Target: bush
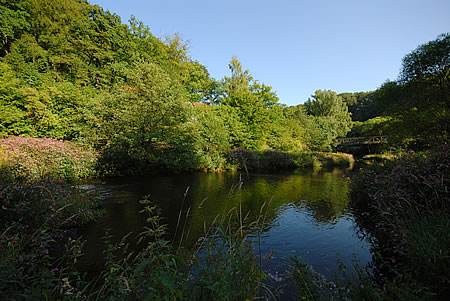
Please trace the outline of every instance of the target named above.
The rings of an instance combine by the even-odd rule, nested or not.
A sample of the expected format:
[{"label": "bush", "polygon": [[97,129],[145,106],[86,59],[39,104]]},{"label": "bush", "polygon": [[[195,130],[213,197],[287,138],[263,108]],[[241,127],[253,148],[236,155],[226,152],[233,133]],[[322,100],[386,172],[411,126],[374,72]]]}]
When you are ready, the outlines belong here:
[{"label": "bush", "polygon": [[317,157],[313,153],[307,152],[302,152],[300,153],[291,153],[291,158],[292,156],[293,160],[297,167],[319,167],[320,163]]},{"label": "bush", "polygon": [[290,154],[284,152],[276,151],[264,151],[260,159],[261,167],[262,169],[267,170],[290,169],[292,169],[296,167],[294,162],[291,157]]},{"label": "bush", "polygon": [[[71,243],[66,252],[66,256],[57,261],[51,254],[54,243],[62,238],[62,229],[72,225],[78,225],[93,220],[99,212],[93,209],[95,204],[89,199],[82,197],[72,185],[68,185],[62,180],[48,177],[37,180],[29,179],[7,170],[0,170],[0,285],[0,295],[15,300],[27,297],[33,299],[42,299],[46,296],[65,294],[68,288],[67,284],[75,279],[77,275],[70,271],[68,262],[72,262],[80,253],[80,242]],[[63,278],[68,280],[65,283],[61,282]]]},{"label": "bush", "polygon": [[259,169],[259,160],[256,154],[256,151],[253,151],[249,150],[239,147],[227,153],[226,156],[227,160],[232,164],[236,164],[237,165],[239,169],[243,169],[247,172],[250,170],[255,170]]},{"label": "bush", "polygon": [[72,142],[46,138],[8,137],[10,138],[0,139],[0,168],[8,170],[13,173],[15,177],[24,177],[30,179],[38,179],[50,176],[54,178],[67,179],[71,180],[75,179],[84,178],[96,175],[97,154],[93,151],[85,150]]},{"label": "bush", "polygon": [[290,154],[284,152],[268,150],[268,151],[261,152],[249,150],[242,148],[237,148],[227,153],[226,157],[229,163],[237,165],[239,169],[249,171],[268,171],[281,170],[292,169],[296,167],[296,166]]},{"label": "bush", "polygon": [[261,152],[248,150],[243,148],[237,148],[227,153],[226,157],[229,163],[237,165],[238,169],[249,171],[263,171],[286,170],[293,169],[298,167],[302,168],[307,167],[338,167],[343,168],[352,166],[354,161],[352,154],[338,153],[311,152],[293,153],[289,153],[277,151],[267,151]]},{"label": "bush", "polygon": [[299,167],[325,167],[330,168],[334,167],[341,168],[345,168],[352,167],[354,162],[354,158],[351,154],[341,153],[312,152],[303,152],[301,153],[291,153],[294,163]]},{"label": "bush", "polygon": [[[375,165],[362,169],[353,178],[351,186],[352,195],[357,220],[364,232],[368,233],[374,246],[375,264],[379,275],[383,274],[389,278],[394,278],[399,274],[411,275],[416,282],[416,288],[410,287],[419,296],[426,296],[433,294],[438,298],[450,294],[449,288],[450,270],[450,241],[448,237],[450,210],[450,196],[448,190],[450,178],[450,145],[442,145],[421,153],[409,152],[394,160],[381,165]],[[381,282],[385,281],[386,277],[379,277]]]}]

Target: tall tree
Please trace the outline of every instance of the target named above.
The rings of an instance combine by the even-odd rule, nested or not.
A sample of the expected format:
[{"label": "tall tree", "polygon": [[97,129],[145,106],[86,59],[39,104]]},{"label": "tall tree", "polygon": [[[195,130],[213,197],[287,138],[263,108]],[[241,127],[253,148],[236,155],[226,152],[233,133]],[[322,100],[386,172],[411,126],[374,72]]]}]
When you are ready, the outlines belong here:
[{"label": "tall tree", "polygon": [[22,0],[0,0],[0,57],[6,56],[9,52],[9,49],[13,41],[20,38],[21,34],[28,30],[30,26],[29,20],[28,20],[30,16],[29,11],[31,5],[30,1]]},{"label": "tall tree", "polygon": [[391,131],[390,135],[395,136],[404,143],[415,144],[418,148],[441,141],[448,141],[450,129],[450,33],[440,35],[437,39],[421,45],[404,57],[402,68],[398,82],[387,83],[381,87],[377,93],[379,100],[386,108],[387,114],[391,115]]},{"label": "tall tree", "polygon": [[233,107],[238,116],[239,120],[245,127],[248,135],[243,141],[241,145],[233,145],[236,146],[241,146],[252,149],[256,149],[260,148],[266,143],[265,139],[269,133],[271,121],[270,119],[269,108],[277,104],[278,100],[275,93],[271,89],[271,87],[261,84],[254,80],[249,71],[243,68],[239,60],[234,56],[229,63],[229,68],[231,73],[231,77],[224,77],[222,84],[222,89],[223,95],[219,102],[221,105]]},{"label": "tall tree", "polygon": [[323,120],[322,124],[327,124],[330,131],[332,131],[331,135],[333,139],[337,137],[343,137],[351,130],[352,124],[351,114],[348,111],[347,105],[343,102],[342,97],[339,96],[334,92],[330,90],[316,90],[314,95],[305,103],[305,106],[307,113]]},{"label": "tall tree", "polygon": [[348,105],[348,111],[352,114],[351,116],[353,121],[358,121],[363,122],[381,115],[383,111],[381,106],[376,102],[375,93],[373,92],[358,92],[354,93],[342,93],[337,96],[342,97],[343,101]]}]

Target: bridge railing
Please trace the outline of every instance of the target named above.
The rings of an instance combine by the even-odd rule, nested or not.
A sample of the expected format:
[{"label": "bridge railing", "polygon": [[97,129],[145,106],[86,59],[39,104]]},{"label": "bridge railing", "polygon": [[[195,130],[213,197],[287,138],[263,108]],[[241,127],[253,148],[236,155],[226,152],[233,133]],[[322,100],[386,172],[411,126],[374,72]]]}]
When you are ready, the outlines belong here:
[{"label": "bridge railing", "polygon": [[387,137],[385,136],[370,136],[368,137],[359,137],[341,138],[337,138],[335,142],[334,141],[334,145],[338,146],[339,145],[353,145],[372,144],[376,144],[387,143]]}]

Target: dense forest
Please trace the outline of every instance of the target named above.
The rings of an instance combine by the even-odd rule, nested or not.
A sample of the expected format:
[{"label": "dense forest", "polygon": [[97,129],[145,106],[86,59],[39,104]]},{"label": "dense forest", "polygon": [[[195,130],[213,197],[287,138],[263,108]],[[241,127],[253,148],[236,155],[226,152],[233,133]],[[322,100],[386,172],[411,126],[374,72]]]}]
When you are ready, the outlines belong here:
[{"label": "dense forest", "polygon": [[[318,90],[302,105],[291,107],[282,104],[271,87],[253,78],[236,57],[232,57],[229,64],[230,75],[218,80],[211,77],[206,67],[189,56],[189,45],[176,34],[166,37],[164,41],[155,37],[147,26],[132,16],[126,26],[116,14],[82,0],[13,0],[1,2],[0,47],[0,137],[16,135],[74,140],[99,150],[107,161],[120,170],[142,172],[149,168],[191,169],[200,167],[214,169],[223,165],[225,152],[240,147],[252,150],[309,151],[331,151],[334,139],[347,135],[354,128],[353,136],[382,134],[394,137],[392,146],[405,146],[409,144],[427,145],[433,141],[447,139],[449,127],[448,106],[449,102],[448,65],[449,35],[443,35],[436,40],[422,46],[404,58],[402,73],[398,81],[384,83],[377,91],[369,92],[337,94],[328,90]],[[420,119],[420,127],[411,125]]]}]

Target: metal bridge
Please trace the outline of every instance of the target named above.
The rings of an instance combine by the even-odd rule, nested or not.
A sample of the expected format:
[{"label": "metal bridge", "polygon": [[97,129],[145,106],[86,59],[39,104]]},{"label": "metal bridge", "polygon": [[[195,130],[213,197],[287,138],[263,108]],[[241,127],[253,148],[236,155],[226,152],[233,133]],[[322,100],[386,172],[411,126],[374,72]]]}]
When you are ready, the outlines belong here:
[{"label": "metal bridge", "polygon": [[335,146],[342,145],[357,145],[372,144],[376,144],[387,143],[387,137],[385,136],[372,136],[368,137],[361,137],[341,138],[337,138],[335,142],[334,143]]}]

